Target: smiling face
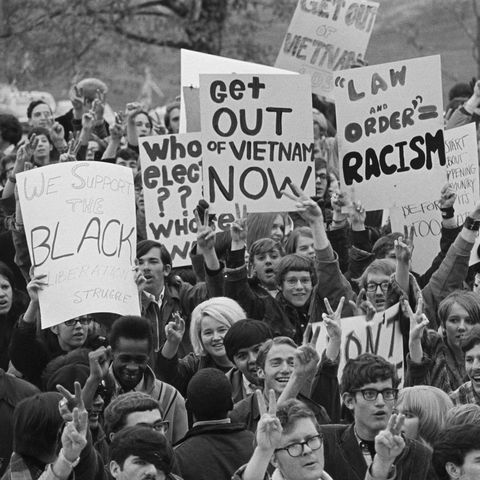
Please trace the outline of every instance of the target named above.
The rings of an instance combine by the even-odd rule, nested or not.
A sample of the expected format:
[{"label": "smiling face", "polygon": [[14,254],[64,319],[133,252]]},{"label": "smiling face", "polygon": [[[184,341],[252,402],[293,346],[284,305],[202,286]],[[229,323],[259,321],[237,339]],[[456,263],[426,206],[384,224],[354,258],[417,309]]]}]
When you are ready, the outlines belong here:
[{"label": "smiling face", "polygon": [[311,276],[309,271],[290,271],[285,274],[281,287],[281,292],[286,300],[295,307],[299,308],[304,306],[309,299],[313,288]]},{"label": "smiling face", "polygon": [[[291,457],[286,450],[281,450],[276,452],[272,461],[275,467],[279,469],[285,479],[292,480],[316,480],[320,479],[323,472],[324,464],[324,449],[323,444],[318,449],[313,450],[306,445],[303,446],[303,453],[297,457]],[[292,427],[282,434],[280,448],[283,448],[294,443],[304,442],[319,434],[314,423],[310,418],[299,418],[294,423]]]},{"label": "smiling face", "polygon": [[278,398],[283,391],[293,371],[296,348],[288,344],[273,344],[266,356],[264,368],[258,367],[258,377],[264,381],[264,392],[267,392],[271,389],[273,389]]},{"label": "smiling face", "polygon": [[13,300],[13,290],[11,285],[8,279],[4,276],[0,274],[0,314],[7,314],[10,310],[12,306]]},{"label": "smiling face", "polygon": [[229,328],[227,324],[207,315],[201,319],[200,338],[205,351],[213,357],[219,357],[224,358],[226,355],[223,339]]},{"label": "smiling face", "polygon": [[257,384],[259,383],[258,372],[258,368],[256,362],[259,350],[262,344],[259,343],[248,348],[243,348],[239,349],[237,353],[233,356],[234,364],[238,369],[246,378],[250,383]]},{"label": "smiling face", "polygon": [[[352,412],[354,416],[356,432],[363,440],[374,440],[375,436],[382,430],[386,428],[389,419],[391,415],[395,400],[386,401],[381,393],[378,394],[376,399],[371,401],[364,398],[362,393],[358,391],[343,394],[344,403]],[[389,379],[366,384],[360,389],[373,389],[379,391],[392,388],[392,379]]]},{"label": "smiling face", "polygon": [[456,348],[460,348],[461,341],[476,323],[474,319],[472,319],[466,309],[456,302],[451,307],[445,322],[445,330],[448,344],[452,347]]},{"label": "smiling face", "polygon": [[120,337],[117,342],[113,347],[113,360],[112,365],[115,376],[120,385],[127,391],[135,388],[142,379],[148,363],[149,357],[149,343],[147,339],[135,339]]},{"label": "smiling face", "polygon": [[465,351],[465,364],[466,372],[470,380],[475,391],[480,395],[480,344],[476,344],[469,350]]}]

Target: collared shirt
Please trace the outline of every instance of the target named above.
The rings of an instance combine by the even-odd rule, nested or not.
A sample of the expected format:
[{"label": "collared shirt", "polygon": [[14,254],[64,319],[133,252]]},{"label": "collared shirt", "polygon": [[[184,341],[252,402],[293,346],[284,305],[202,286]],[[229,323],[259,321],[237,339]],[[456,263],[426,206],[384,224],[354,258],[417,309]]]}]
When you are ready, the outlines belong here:
[{"label": "collared shirt", "polygon": [[357,442],[366,462],[368,468],[372,464],[373,460],[370,451],[364,441],[358,435],[355,428],[354,427],[354,431]]},{"label": "collared shirt", "polygon": [[456,405],[473,404],[480,405],[480,396],[475,390],[473,386],[471,380],[459,386],[458,389],[450,393],[450,397],[455,406]]},{"label": "collared shirt", "polygon": [[155,295],[151,294],[150,292],[144,291],[145,295],[151,300],[157,304],[159,308],[159,310],[161,310],[165,293],[165,285],[164,285],[161,292],[160,293],[158,300],[156,300]]},{"label": "collared shirt", "polygon": [[146,390],[145,380],[145,376],[143,376],[140,382],[132,389],[128,390],[124,390],[117,380],[113,371],[113,367],[111,365],[109,371],[114,381],[115,387],[115,396],[132,391],[145,392]]},{"label": "collared shirt", "polygon": [[231,419],[230,418],[227,418],[223,419],[214,420],[206,421],[200,421],[194,422],[193,427],[199,426],[210,425],[230,424],[231,423]]},{"label": "collared shirt", "polygon": [[[161,311],[165,294],[165,284],[160,293],[158,300],[156,300],[154,295],[149,292],[143,291],[146,297],[158,306],[158,312],[162,312]],[[154,352],[157,353],[160,351],[160,335],[161,337],[160,328],[160,319],[158,315],[156,315],[155,324],[155,333]]]},{"label": "collared shirt", "polygon": [[254,384],[248,381],[248,379],[242,373],[242,379],[245,396],[244,398],[251,394],[255,393],[256,389],[261,389],[261,387],[257,386]]}]

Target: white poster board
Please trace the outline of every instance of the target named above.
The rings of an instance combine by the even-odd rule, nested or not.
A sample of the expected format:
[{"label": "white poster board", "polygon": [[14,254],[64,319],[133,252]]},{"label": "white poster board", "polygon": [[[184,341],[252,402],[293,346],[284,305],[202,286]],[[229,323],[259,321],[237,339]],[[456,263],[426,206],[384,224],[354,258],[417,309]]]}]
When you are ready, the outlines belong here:
[{"label": "white poster board", "polygon": [[[225,74],[237,73],[256,74],[266,73],[267,74],[282,74],[291,75],[297,73],[286,70],[279,69],[271,66],[263,65],[220,56],[213,55],[185,49],[181,49],[181,85],[183,94],[183,88],[188,87],[198,88],[200,84],[200,75],[212,73]],[[185,102],[182,94],[181,101],[180,124],[180,133],[187,133],[187,127]]]},{"label": "white poster board", "polygon": [[200,95],[203,159],[204,196],[215,212],[234,212],[235,203],[246,205],[249,212],[264,212],[287,211],[291,208],[291,200],[282,195],[282,190],[287,189],[291,183],[297,184],[309,195],[315,195],[315,177],[313,155],[313,128],[310,81],[307,76],[263,75],[200,75]]},{"label": "white poster board", "polygon": [[328,99],[333,100],[333,72],[350,68],[353,63],[363,60],[373,28],[378,9],[379,3],[368,0],[359,1],[351,0],[346,0],[342,2],[308,2],[304,0],[299,0],[287,32],[276,60],[275,66],[311,76],[313,92]]},{"label": "white poster board", "polygon": [[163,244],[171,254],[173,267],[191,265],[189,254],[192,244],[196,239],[197,226],[195,221],[193,212],[198,202],[202,197],[202,174],[201,169],[202,147],[199,133],[192,134],[166,135],[142,137],[139,142],[145,209],[147,237]]},{"label": "white poster board", "polygon": [[[455,212],[455,219],[457,226],[462,225],[466,217],[480,200],[477,136],[475,122],[452,129],[446,130],[444,134],[445,140],[446,164],[447,180],[457,196],[454,206]],[[439,201],[440,191],[428,201],[417,202],[413,199],[409,202],[390,210],[392,231],[404,232],[404,225],[414,228],[414,248],[412,262],[413,269],[419,273],[423,273],[430,267],[431,263],[440,249],[441,224],[442,220]],[[476,254],[475,247],[471,254]]]},{"label": "white poster board", "polygon": [[341,71],[335,78],[335,94],[338,132],[340,174],[342,187],[362,203],[367,211],[402,205],[411,201],[429,201],[436,197],[442,186],[446,181],[442,94],[440,56],[439,55]]},{"label": "white poster board", "polygon": [[136,255],[136,225],[134,192],[132,169],[100,162],[69,162],[39,168],[17,174],[18,190],[30,256],[35,274],[46,274],[48,285],[39,294],[42,328],[49,327],[78,316],[98,312],[139,315],[139,299],[132,269]]},{"label": "white poster board", "polygon": [[[373,353],[381,356],[396,366],[399,378],[403,381],[404,376],[403,353],[403,342],[398,317],[399,305],[398,303],[383,312],[377,313],[369,323],[364,316],[358,316],[341,319],[342,337],[338,377],[340,381],[346,361],[364,353]],[[324,322],[317,322],[312,325],[314,332],[319,326],[321,329],[316,348],[320,356],[327,346],[328,338]]]}]

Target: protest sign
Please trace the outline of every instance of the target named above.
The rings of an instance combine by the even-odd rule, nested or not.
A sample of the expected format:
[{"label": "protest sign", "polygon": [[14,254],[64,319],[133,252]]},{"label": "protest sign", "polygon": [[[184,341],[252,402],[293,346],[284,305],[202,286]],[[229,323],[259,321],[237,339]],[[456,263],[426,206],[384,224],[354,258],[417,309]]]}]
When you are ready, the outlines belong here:
[{"label": "protest sign", "polygon": [[140,156],[142,172],[147,234],[147,238],[161,242],[171,254],[174,267],[187,265],[191,264],[189,253],[192,243],[196,238],[197,227],[194,217],[193,212],[198,202],[202,197],[202,181],[201,164],[202,148],[199,133],[166,136],[168,135],[142,137],[139,142]]},{"label": "protest sign", "polygon": [[246,205],[249,212],[263,212],[288,211],[292,207],[291,200],[282,195],[282,190],[287,189],[292,182],[300,186],[309,195],[315,195],[315,177],[313,157],[313,131],[310,80],[307,76],[263,75],[200,75],[200,95],[203,160],[204,196],[217,212],[234,212],[235,203]]},{"label": "protest sign", "polygon": [[42,328],[49,327],[78,316],[98,312],[139,315],[139,299],[132,269],[136,255],[136,225],[133,177],[131,169],[102,162],[69,162],[44,167],[17,174],[18,191],[30,256],[35,274],[46,274],[48,285],[39,294]]},{"label": "protest sign", "polygon": [[[477,140],[476,128],[474,123],[444,131],[445,144],[447,180],[457,196],[454,206],[455,212],[455,221],[458,226],[462,225],[466,217],[480,200]],[[390,210],[392,231],[404,232],[404,225],[414,228],[414,248],[412,260],[412,265],[415,271],[422,273],[428,269],[440,248],[440,242],[442,219],[439,202],[440,196],[440,190],[427,201],[416,201],[414,197],[408,202]]]},{"label": "protest sign", "polygon": [[379,5],[376,1],[365,0],[359,2],[355,0],[346,0],[342,2],[314,2],[303,0],[299,0],[295,11],[275,63],[276,67],[292,70],[304,74],[310,74],[312,81],[312,92],[333,100],[333,72],[350,68],[352,64],[363,60],[374,24]]},{"label": "protest sign", "polygon": [[440,56],[432,56],[343,71],[336,76],[335,89],[339,150],[339,159],[342,188],[350,192],[351,196],[361,201],[367,211],[406,204],[414,199],[419,202],[430,201],[437,196],[446,179],[445,166],[446,162],[443,132],[443,116]]},{"label": "protest sign", "polygon": [[[181,79],[182,93],[184,87],[190,87],[199,88],[200,74],[218,73],[219,74],[228,74],[235,73],[240,74],[244,73],[249,74],[259,74],[263,73],[270,74],[282,74],[291,75],[297,73],[291,71],[279,69],[271,66],[257,64],[225,57],[198,52],[185,49],[181,49]],[[182,94],[181,100],[180,125],[180,133],[192,132],[193,130],[187,128],[187,112],[185,108],[185,100]]]},{"label": "protest sign", "polygon": [[[403,342],[398,317],[399,305],[398,303],[383,312],[377,313],[368,323],[365,316],[350,317],[341,319],[342,333],[340,360],[338,375],[339,382],[347,359],[353,359],[364,353],[373,353],[381,356],[396,366],[399,378],[403,381],[404,374],[403,355]],[[327,347],[328,339],[325,324],[321,321],[312,324],[313,331],[320,327],[320,332],[316,347],[320,356]]]}]

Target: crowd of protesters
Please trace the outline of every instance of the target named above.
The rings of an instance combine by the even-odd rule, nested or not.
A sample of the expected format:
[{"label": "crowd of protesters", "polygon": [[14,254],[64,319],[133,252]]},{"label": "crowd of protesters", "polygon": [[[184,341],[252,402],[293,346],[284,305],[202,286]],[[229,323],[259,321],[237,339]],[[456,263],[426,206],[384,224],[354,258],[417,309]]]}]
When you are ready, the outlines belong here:
[{"label": "crowd of protesters", "polygon": [[[169,104],[162,122],[136,103],[129,103],[110,126],[103,118],[108,84],[90,77],[71,87],[72,110],[57,119],[45,101],[32,101],[27,109],[28,127],[22,126],[12,114],[0,113],[0,452],[1,480],[131,479],[238,480],[335,480],[480,479],[480,295],[476,281],[476,267],[468,264],[480,226],[480,203],[460,226],[454,214],[456,194],[448,184],[438,193],[442,228],[440,243],[430,248],[437,253],[426,273],[412,271],[413,234],[392,231],[382,211],[366,212],[359,199],[352,203],[340,189],[334,108],[314,95],[312,99],[316,196],[311,197],[292,185],[290,212],[252,213],[236,208],[236,217],[229,231],[216,233],[215,216],[209,213],[209,205],[202,199],[196,208],[197,240],[191,252],[191,268],[173,269],[170,252],[161,243],[147,239],[138,143],[142,136],[179,132],[180,103]],[[16,173],[59,162],[88,160],[113,163],[133,170],[137,219],[137,266],[132,277],[138,288],[142,316],[85,315],[42,330],[38,293],[47,286],[47,278],[31,267],[20,205],[16,193]],[[404,350],[403,389],[396,367],[380,356],[366,353],[347,361],[338,382],[339,359],[342,348],[342,317],[362,315],[368,318],[398,303]],[[459,84],[451,90],[445,121],[447,128],[480,120],[480,84]],[[314,322],[321,322],[329,337],[326,351],[316,353],[319,330],[311,331]]]}]

